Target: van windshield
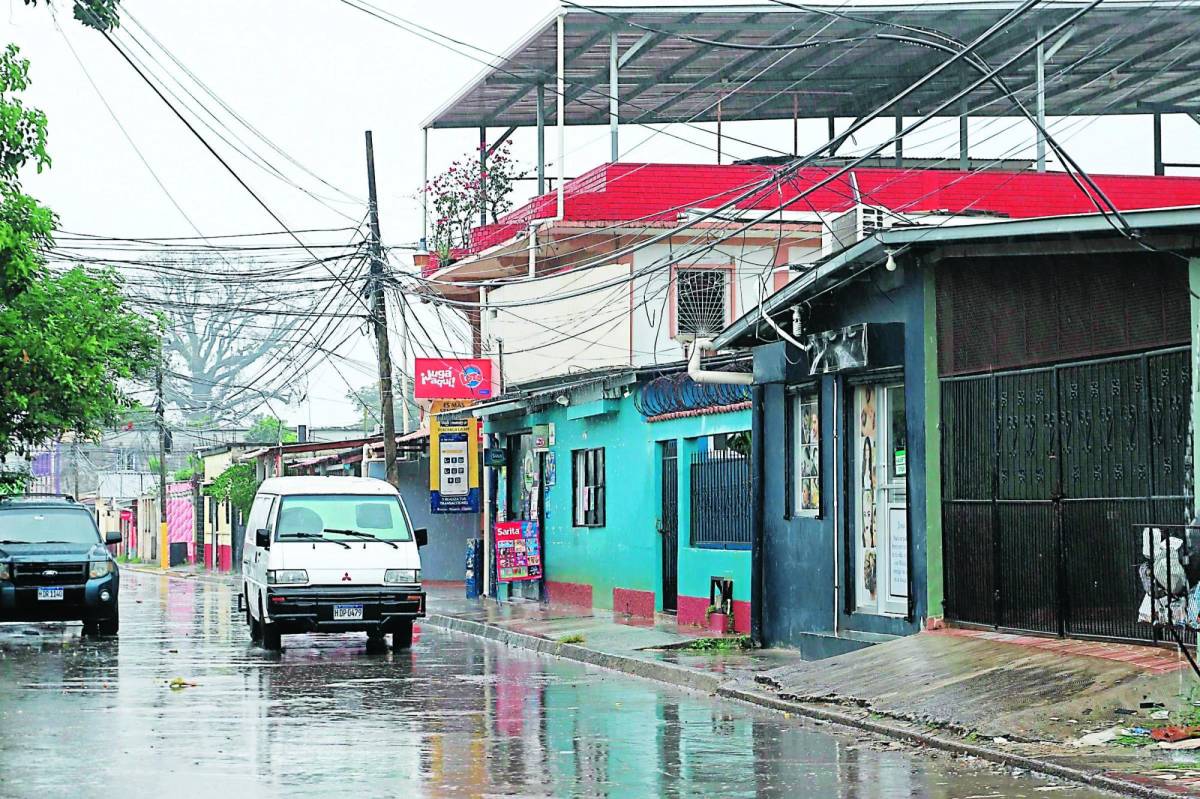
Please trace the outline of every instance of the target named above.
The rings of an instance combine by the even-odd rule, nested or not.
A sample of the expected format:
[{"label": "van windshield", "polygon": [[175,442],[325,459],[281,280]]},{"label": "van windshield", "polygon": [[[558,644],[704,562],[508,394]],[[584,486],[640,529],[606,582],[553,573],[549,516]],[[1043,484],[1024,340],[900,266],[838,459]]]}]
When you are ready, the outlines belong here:
[{"label": "van windshield", "polygon": [[412,541],[412,535],[398,498],[391,496],[369,495],[297,495],[283,497],[276,528],[276,540],[302,540],[318,534],[332,540],[361,541],[371,537],[386,541]]}]

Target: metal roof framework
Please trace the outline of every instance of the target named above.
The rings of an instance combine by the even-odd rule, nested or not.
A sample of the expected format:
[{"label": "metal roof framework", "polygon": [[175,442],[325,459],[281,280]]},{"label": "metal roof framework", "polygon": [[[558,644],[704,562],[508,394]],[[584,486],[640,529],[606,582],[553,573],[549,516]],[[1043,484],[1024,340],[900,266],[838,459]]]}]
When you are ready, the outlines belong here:
[{"label": "metal roof framework", "polygon": [[[618,116],[622,124],[845,117],[857,117],[894,95],[950,56],[945,52],[900,41],[912,28],[938,32],[969,43],[1019,4],[1011,0],[897,5],[807,5],[804,10],[782,6],[690,6],[565,8],[561,11],[566,125],[607,124],[611,118],[610,75],[617,73]],[[1120,115],[1162,110],[1200,110],[1200,83],[1194,76],[1200,61],[1200,3],[1194,0],[1112,0],[1088,12],[1044,50],[1047,115]],[[541,23],[424,122],[426,128],[522,127],[539,125],[539,86],[543,88],[542,123],[557,123],[558,13]],[[1075,0],[1042,3],[978,51],[987,62],[998,65],[1031,43],[1040,29],[1051,29],[1086,4]],[[917,117],[977,76],[966,68],[949,71],[909,97],[891,113]],[[985,86],[971,96],[971,116],[1011,116],[1017,112],[995,87]],[[1024,101],[1034,102],[1038,61],[1027,57],[1003,76]],[[807,44],[803,49],[745,50],[702,42],[774,47]]]}]

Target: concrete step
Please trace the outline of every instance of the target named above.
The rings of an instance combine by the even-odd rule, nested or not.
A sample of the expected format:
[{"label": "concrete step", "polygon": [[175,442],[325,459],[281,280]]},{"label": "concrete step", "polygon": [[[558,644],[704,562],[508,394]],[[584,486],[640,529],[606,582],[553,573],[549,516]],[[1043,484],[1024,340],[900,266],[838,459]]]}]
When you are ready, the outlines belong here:
[{"label": "concrete step", "polygon": [[802,634],[797,644],[803,660],[819,660],[859,650],[877,644],[898,640],[901,636],[846,630],[842,630],[838,634],[817,632]]}]

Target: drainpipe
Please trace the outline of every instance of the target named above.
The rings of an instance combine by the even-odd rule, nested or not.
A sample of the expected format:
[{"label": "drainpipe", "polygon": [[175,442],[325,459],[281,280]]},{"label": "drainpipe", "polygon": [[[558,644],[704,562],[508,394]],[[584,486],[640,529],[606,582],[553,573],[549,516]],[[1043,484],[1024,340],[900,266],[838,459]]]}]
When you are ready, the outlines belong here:
[{"label": "drainpipe", "polygon": [[711,339],[697,339],[693,344],[688,360],[688,375],[694,382],[703,384],[742,385],[753,385],[754,379],[753,374],[745,373],[714,371],[706,371],[701,369],[701,351],[711,346]]},{"label": "drainpipe", "polygon": [[765,475],[764,426],[765,418],[762,386],[755,386],[752,390],[752,420],[751,443],[752,449],[751,472],[753,497],[751,567],[751,639],[756,646],[763,646],[763,587],[764,583],[763,563]]}]

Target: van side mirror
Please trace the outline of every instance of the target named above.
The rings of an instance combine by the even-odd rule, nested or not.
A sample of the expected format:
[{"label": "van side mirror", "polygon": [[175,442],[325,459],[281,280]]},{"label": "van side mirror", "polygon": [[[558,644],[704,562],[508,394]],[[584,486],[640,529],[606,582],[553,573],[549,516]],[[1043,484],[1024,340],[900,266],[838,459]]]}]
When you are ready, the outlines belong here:
[{"label": "van side mirror", "polygon": [[258,548],[266,549],[270,549],[270,537],[271,531],[267,528],[260,528],[256,530],[255,543]]},{"label": "van side mirror", "polygon": [[123,539],[122,534],[118,531],[108,531],[105,535],[105,545],[108,546],[116,545],[121,543]]},{"label": "van side mirror", "polygon": [[414,530],[414,536],[416,543],[419,548],[428,545],[428,532],[427,528],[418,528]]}]

